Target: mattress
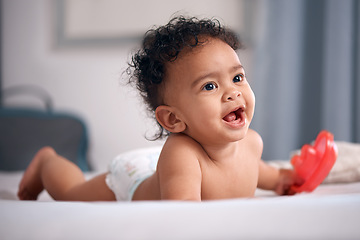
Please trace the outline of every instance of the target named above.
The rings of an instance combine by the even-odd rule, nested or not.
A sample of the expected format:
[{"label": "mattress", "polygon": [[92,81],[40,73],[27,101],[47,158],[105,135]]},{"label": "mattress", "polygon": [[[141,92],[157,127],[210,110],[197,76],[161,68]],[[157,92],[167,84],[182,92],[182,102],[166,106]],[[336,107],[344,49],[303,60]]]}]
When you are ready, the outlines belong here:
[{"label": "mattress", "polygon": [[[359,223],[360,209],[360,182],[322,184],[313,193],[304,193],[293,196],[277,196],[268,191],[257,190],[254,198],[248,198],[197,202],[167,201],[113,202],[57,202],[52,200],[46,192],[41,193],[38,201],[19,201],[16,196],[17,186],[21,178],[22,172],[0,172],[0,239],[4,240],[9,239],[111,239],[254,239],[360,239],[360,227]],[[89,178],[97,173],[92,172],[85,175]]]}]

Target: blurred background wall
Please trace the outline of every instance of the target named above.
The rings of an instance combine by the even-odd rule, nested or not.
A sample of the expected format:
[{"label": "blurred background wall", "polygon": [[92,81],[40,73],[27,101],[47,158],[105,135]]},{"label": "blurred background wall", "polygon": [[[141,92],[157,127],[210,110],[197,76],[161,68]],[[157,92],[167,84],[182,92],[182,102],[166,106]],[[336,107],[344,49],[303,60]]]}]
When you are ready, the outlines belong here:
[{"label": "blurred background wall", "polygon": [[[85,120],[89,131],[89,159],[95,169],[104,170],[111,159],[122,152],[136,148],[161,145],[161,141],[154,142],[146,140],[144,136],[151,136],[154,124],[143,107],[142,101],[132,87],[126,85],[126,80],[122,75],[133,52],[144,32],[154,25],[164,24],[178,11],[199,16],[217,16],[231,23],[237,28],[241,25],[240,2],[230,0],[227,7],[221,7],[220,1],[199,1],[195,5],[190,1],[124,1],[104,0],[100,1],[30,0],[2,0],[2,77],[1,84],[4,89],[13,86],[28,84],[40,86],[53,97],[55,111],[75,113]],[[28,105],[32,107],[43,108],[43,104],[36,98],[28,96],[4,99],[4,106],[19,106]],[[128,26],[133,26],[134,30]]]},{"label": "blurred background wall", "polygon": [[268,1],[245,1],[256,9],[257,14],[251,14],[256,20],[246,26],[254,30],[251,41],[254,51],[253,60],[253,85],[257,98],[257,109],[253,127],[259,131],[263,137],[264,143],[264,159],[283,159],[291,149],[299,147],[313,140],[323,128],[333,132],[336,141],[360,142],[360,11],[360,5],[358,0],[346,0],[342,1],[334,0],[294,0],[290,1],[280,0],[270,0]]},{"label": "blurred background wall", "polygon": [[[257,99],[255,116],[252,125],[262,136],[264,141],[264,159],[288,159],[290,151],[314,139],[319,131],[325,128],[333,132],[337,140],[360,142],[360,134],[359,25],[359,3],[355,0],[316,0],[261,0],[157,1],[77,0],[1,0],[1,79],[0,86],[4,89],[15,85],[32,84],[40,86],[50,93],[53,99],[56,111],[72,112],[82,117],[88,126],[90,143],[89,158],[94,169],[105,170],[110,160],[119,153],[136,148],[162,145],[162,141],[152,142],[145,139],[144,135],[151,135],[154,124],[145,111],[134,89],[126,85],[122,74],[143,32],[154,25],[164,24],[175,14],[183,14],[201,17],[216,17],[239,33],[248,48],[238,52]],[[2,99],[4,106],[27,105],[42,108],[41,102],[36,99],[20,99]]]}]

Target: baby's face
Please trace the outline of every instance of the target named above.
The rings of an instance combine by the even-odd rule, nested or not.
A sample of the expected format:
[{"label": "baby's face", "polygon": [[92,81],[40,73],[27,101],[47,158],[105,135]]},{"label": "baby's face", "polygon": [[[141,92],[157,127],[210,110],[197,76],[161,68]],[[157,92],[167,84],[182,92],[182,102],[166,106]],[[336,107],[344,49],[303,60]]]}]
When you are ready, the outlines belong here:
[{"label": "baby's face", "polygon": [[166,105],[173,107],[177,115],[186,125],[185,133],[202,144],[217,144],[227,142],[233,142],[242,139],[246,134],[253,116],[255,104],[255,97],[246,79],[244,70],[236,53],[229,45],[218,39],[209,38],[205,44],[180,54],[177,60],[168,64],[166,70],[166,75],[164,87],[164,101]]}]

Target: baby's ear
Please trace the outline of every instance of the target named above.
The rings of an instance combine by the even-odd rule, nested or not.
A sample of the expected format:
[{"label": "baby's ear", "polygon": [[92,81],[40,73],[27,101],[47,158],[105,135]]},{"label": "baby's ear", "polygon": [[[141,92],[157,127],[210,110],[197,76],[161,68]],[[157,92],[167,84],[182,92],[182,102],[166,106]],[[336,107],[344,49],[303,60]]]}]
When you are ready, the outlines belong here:
[{"label": "baby's ear", "polygon": [[186,125],[174,112],[172,107],[163,105],[159,105],[156,109],[155,113],[157,121],[168,131],[174,133],[178,133],[182,132],[186,129]]}]

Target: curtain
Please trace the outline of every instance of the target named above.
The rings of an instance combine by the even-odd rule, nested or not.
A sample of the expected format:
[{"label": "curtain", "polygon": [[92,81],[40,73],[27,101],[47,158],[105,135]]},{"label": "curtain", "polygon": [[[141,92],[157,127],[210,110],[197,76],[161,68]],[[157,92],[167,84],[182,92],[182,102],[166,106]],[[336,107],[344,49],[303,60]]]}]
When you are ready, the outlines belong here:
[{"label": "curtain", "polygon": [[245,33],[249,35],[248,43],[254,51],[253,64],[253,70],[249,80],[256,96],[256,106],[254,118],[251,127],[259,132],[264,142],[264,151],[263,156],[264,160],[279,159],[288,159],[291,151],[299,148],[304,144],[312,141],[323,128],[332,132],[336,141],[360,142],[360,13],[360,5],[358,0],[255,0],[249,0],[245,2],[244,20],[247,27]]}]

